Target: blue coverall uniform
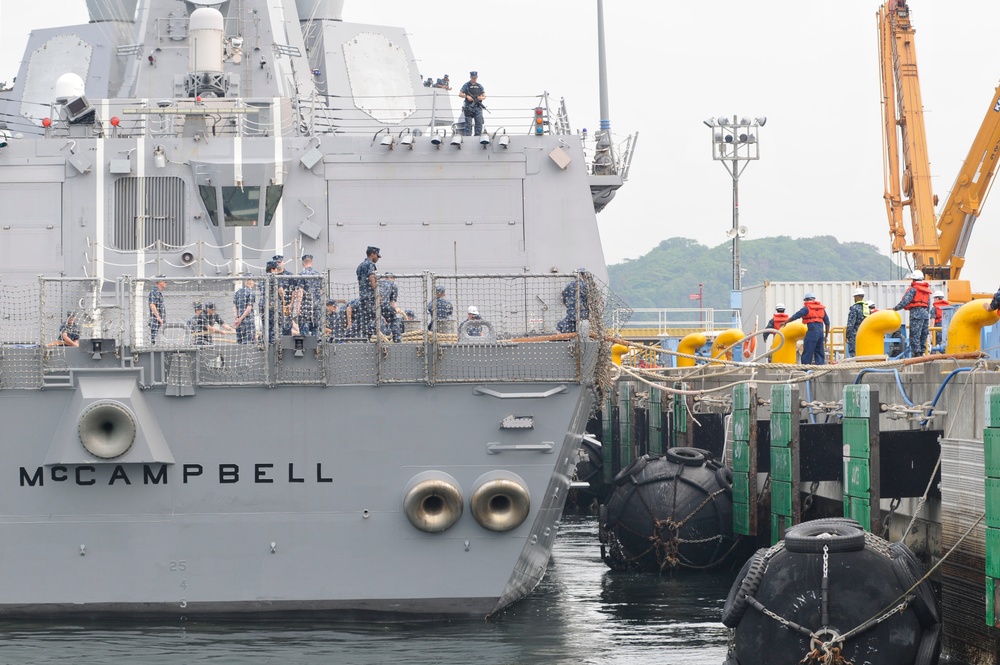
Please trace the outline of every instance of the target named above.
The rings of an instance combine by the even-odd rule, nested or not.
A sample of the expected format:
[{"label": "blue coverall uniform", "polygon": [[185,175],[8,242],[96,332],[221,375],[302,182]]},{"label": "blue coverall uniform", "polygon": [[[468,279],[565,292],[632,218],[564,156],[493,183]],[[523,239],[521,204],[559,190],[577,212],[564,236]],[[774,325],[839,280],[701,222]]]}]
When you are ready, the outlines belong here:
[{"label": "blue coverall uniform", "polygon": [[[824,307],[817,301],[806,301],[807,304],[790,317],[788,322],[800,319],[807,325],[807,333],[803,341],[803,347],[801,359],[801,364],[813,364],[820,365],[825,364],[825,352],[824,337],[830,326],[830,321]],[[818,318],[820,310],[822,318]],[[808,304],[812,302],[812,307]],[[810,313],[811,308],[814,312]]]}]

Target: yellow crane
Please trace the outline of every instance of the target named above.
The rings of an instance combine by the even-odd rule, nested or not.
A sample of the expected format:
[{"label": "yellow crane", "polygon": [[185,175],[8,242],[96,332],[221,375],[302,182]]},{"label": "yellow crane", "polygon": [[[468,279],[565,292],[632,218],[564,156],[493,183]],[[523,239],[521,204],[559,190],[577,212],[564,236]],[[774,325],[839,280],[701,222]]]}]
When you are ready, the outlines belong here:
[{"label": "yellow crane", "polygon": [[[885,201],[894,252],[907,252],[912,256],[914,267],[922,270],[927,278],[949,280],[949,296],[954,302],[971,298],[968,282],[959,279],[972,229],[992,186],[1000,157],[1000,85],[996,90],[983,121],[940,214],[933,212],[938,200],[932,188],[915,47],[915,32],[910,19],[910,7],[905,0],[889,0],[878,10],[880,73],[883,95],[882,99],[885,185]],[[904,208],[909,208],[912,242],[908,244],[903,220]]]}]

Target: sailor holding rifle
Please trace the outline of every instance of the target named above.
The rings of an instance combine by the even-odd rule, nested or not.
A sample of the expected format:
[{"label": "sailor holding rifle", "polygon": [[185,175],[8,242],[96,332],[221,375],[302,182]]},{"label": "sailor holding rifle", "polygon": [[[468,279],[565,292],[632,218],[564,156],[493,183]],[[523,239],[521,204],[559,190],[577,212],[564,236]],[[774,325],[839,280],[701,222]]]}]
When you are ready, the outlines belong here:
[{"label": "sailor holding rifle", "polygon": [[472,126],[474,122],[476,136],[481,135],[483,127],[483,111],[485,107],[482,103],[486,96],[484,87],[478,83],[478,71],[471,71],[469,81],[462,85],[459,96],[464,99],[463,112],[465,119],[465,129],[464,133],[467,137],[472,134]]}]

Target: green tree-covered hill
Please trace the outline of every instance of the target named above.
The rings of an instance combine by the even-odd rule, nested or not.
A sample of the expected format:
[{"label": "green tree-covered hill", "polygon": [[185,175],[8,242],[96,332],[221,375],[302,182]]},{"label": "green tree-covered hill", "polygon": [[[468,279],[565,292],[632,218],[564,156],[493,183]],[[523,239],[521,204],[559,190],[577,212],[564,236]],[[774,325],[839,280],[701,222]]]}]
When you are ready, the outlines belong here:
[{"label": "green tree-covered hill", "polygon": [[[698,293],[698,284],[702,284],[705,307],[724,309],[729,307],[729,295],[732,284],[732,241],[710,248],[686,238],[672,238],[664,241],[644,256],[609,266],[610,287],[633,308],[668,307],[696,307],[698,303],[689,299],[689,295]],[[796,239],[786,236],[741,241],[740,262],[743,270],[742,283],[744,287],[760,284],[765,281],[843,281],[900,279],[906,272],[871,244],[856,242],[842,243],[832,236]]]}]

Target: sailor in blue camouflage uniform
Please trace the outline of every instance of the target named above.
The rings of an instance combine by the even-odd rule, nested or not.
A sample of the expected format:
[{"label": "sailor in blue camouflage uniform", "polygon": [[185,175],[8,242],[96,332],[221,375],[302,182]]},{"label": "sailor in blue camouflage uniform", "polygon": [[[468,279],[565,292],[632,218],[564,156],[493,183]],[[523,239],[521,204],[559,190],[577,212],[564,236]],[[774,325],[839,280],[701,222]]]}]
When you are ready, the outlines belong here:
[{"label": "sailor in blue camouflage uniform", "polygon": [[353,299],[347,303],[341,311],[343,312],[344,338],[348,340],[368,340],[369,336],[364,333],[362,323],[362,315],[363,305],[361,299]]},{"label": "sailor in blue camouflage uniform", "polygon": [[395,281],[395,276],[391,273],[387,273],[378,281],[381,315],[384,322],[382,331],[386,336],[390,336],[395,343],[401,341],[402,323],[397,316],[396,307],[398,299],[398,287]]},{"label": "sailor in blue camouflage uniform", "polygon": [[214,302],[207,302],[205,305],[205,312],[204,314],[209,331],[221,334],[230,333],[234,333],[235,329],[224,322],[221,316],[216,310]]},{"label": "sailor in blue camouflage uniform", "polygon": [[[570,282],[562,291],[562,300],[566,310],[566,316],[556,324],[557,330],[562,333],[575,333],[577,329],[577,322],[588,319],[590,315],[589,308],[589,288],[586,279],[586,268],[578,268],[577,272],[579,277]],[[579,304],[579,316],[577,308]]]},{"label": "sailor in blue camouflage uniform", "polygon": [[435,287],[436,297],[428,304],[427,309],[429,316],[428,330],[432,330],[435,322],[449,320],[453,314],[453,304],[445,298],[446,290],[442,284]]},{"label": "sailor in blue camouflage uniform", "polygon": [[346,303],[343,301],[339,301],[332,299],[326,300],[326,311],[324,319],[324,338],[329,342],[333,342],[342,341],[346,335]]},{"label": "sailor in blue camouflage uniform", "polygon": [[282,335],[293,335],[293,326],[296,322],[293,313],[293,301],[298,283],[293,274],[285,268],[283,255],[274,255],[271,261],[277,265],[277,269],[274,273],[275,277],[274,282],[280,305],[279,318]]},{"label": "sailor in blue camouflage uniform", "polygon": [[247,277],[242,288],[236,291],[233,301],[236,314],[235,324],[237,344],[252,344],[255,340],[255,328],[254,307],[256,300],[255,282],[253,278]]},{"label": "sailor in blue camouflage uniform", "polygon": [[921,270],[915,270],[910,274],[911,284],[900,301],[893,309],[897,311],[906,308],[909,313],[909,324],[908,329],[910,357],[917,357],[924,356],[928,334],[928,325],[931,305],[930,300],[931,291],[929,283],[924,280],[924,276]]},{"label": "sailor in blue camouflage uniform", "polygon": [[483,123],[483,101],[486,95],[484,87],[478,83],[478,71],[471,71],[469,81],[462,85],[459,95],[464,100],[463,113],[465,120],[465,129],[463,133],[467,136],[472,135],[474,124],[475,136],[482,135]]},{"label": "sailor in blue camouflage uniform", "polygon": [[[267,329],[268,344],[273,344],[275,340],[275,330],[280,327],[283,331],[285,317],[283,311],[284,291],[282,283],[279,283],[278,277],[282,269],[279,263],[273,260],[266,263],[266,287],[260,301],[263,324]],[[261,287],[265,287],[264,282]]]},{"label": "sailor in blue camouflage uniform", "polygon": [[466,335],[473,337],[478,337],[483,336],[483,326],[470,322],[475,322],[482,321],[482,317],[476,305],[469,305],[467,313],[467,323],[464,324]]},{"label": "sailor in blue camouflage uniform", "polygon": [[151,344],[155,344],[158,332],[166,320],[166,311],[163,296],[163,291],[166,287],[166,279],[164,275],[157,275],[155,285],[148,296],[149,324],[150,328]]},{"label": "sailor in blue camouflage uniform", "polygon": [[377,262],[380,258],[380,248],[373,246],[368,246],[366,250],[366,259],[356,268],[356,275],[358,280],[360,311],[354,312],[354,316],[357,320],[358,325],[363,336],[368,338],[376,332],[376,314],[375,307],[377,283]]},{"label": "sailor in blue camouflage uniform", "polygon": [[48,347],[59,346],[67,346],[78,347],[80,336],[80,325],[77,317],[73,309],[66,312],[66,319],[58,331],[56,340],[47,344]]},{"label": "sailor in blue camouflage uniform", "polygon": [[187,328],[195,345],[207,345],[211,343],[212,339],[208,332],[208,324],[207,319],[204,313],[203,303],[197,302],[193,304],[194,316],[187,321]]},{"label": "sailor in blue camouflage uniform", "polygon": [[299,321],[300,335],[320,335],[323,316],[323,301],[322,297],[323,285],[321,275],[313,266],[313,256],[305,253],[301,258],[303,268],[299,275],[307,278],[298,280],[296,296],[299,300]]},{"label": "sailor in blue camouflage uniform", "polygon": [[862,288],[858,288],[853,291],[854,301],[849,310],[845,332],[847,351],[847,357],[854,357],[856,354],[856,339],[858,330],[863,320],[869,316],[871,312],[867,302],[864,302],[865,292]]}]

